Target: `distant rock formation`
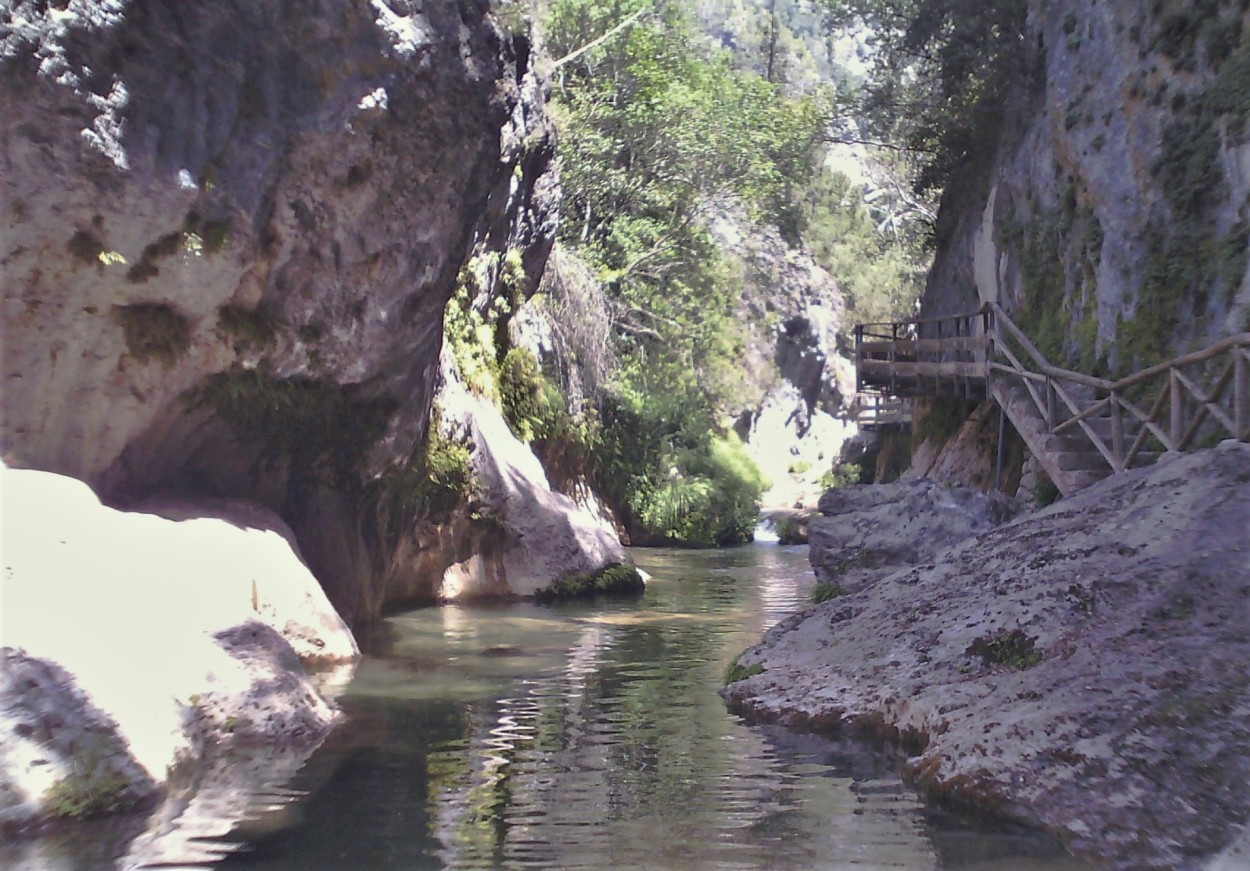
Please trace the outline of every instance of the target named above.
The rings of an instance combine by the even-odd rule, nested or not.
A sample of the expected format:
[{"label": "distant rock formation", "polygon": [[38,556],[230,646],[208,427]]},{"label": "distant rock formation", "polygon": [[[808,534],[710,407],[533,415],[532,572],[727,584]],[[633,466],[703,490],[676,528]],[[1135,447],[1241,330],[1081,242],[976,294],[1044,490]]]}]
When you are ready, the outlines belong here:
[{"label": "distant rock formation", "polygon": [[820,515],[809,521],[810,560],[819,581],[837,584],[847,592],[857,589],[871,578],[880,577],[883,569],[898,569],[928,561],[941,551],[1014,518],[1019,512],[1019,505],[999,494],[988,494],[942,484],[926,479],[914,479],[887,484],[844,487],[828,491],[819,500]]},{"label": "distant rock formation", "polygon": [[1167,455],[1154,466],[1113,476],[1039,512],[975,536],[905,569],[886,568],[862,587],[782,622],[738,661],[763,673],[729,685],[723,693],[735,709],[769,720],[900,740],[911,755],[905,773],[930,795],[1048,830],[1078,854],[1120,869],[1244,868],[1250,807],[1250,617],[1250,445],[1229,441],[1204,452]]},{"label": "distant rock formation", "polygon": [[819,493],[817,479],[831,468],[843,442],[855,433],[855,427],[843,417],[855,395],[855,368],[843,354],[846,348],[845,302],[837,283],[807,252],[791,247],[776,229],[755,226],[736,209],[725,207],[716,211],[709,221],[709,231],[743,281],[743,293],[737,316],[747,333],[742,389],[748,406],[738,410],[736,427],[750,454],[774,486],[765,497],[766,507],[796,507],[796,503],[810,505]]}]

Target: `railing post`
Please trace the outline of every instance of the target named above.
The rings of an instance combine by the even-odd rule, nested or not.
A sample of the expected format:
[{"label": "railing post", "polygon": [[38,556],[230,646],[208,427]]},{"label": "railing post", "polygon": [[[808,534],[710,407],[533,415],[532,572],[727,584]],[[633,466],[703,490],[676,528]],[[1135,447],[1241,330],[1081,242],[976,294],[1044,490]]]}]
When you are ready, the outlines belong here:
[{"label": "railing post", "polygon": [[1111,410],[1112,446],[1112,452],[1119,468],[1115,471],[1122,471],[1126,470],[1122,410],[1116,393],[1112,392],[1109,397],[1109,405]]},{"label": "railing post", "polygon": [[1233,399],[1234,411],[1235,437],[1242,441],[1250,441],[1250,360],[1246,359],[1250,351],[1250,346],[1237,346],[1233,348],[1234,358],[1234,394]]},{"label": "railing post", "polygon": [[856,373],[856,389],[857,395],[862,392],[863,388],[862,362],[863,358],[862,346],[863,338],[863,324],[857,324],[854,329],[855,345]]},{"label": "railing post", "polygon": [[1169,433],[1172,443],[1170,450],[1179,450],[1181,440],[1184,434],[1184,397],[1183,386],[1175,370],[1171,369],[1169,373],[1169,382],[1170,422]]}]

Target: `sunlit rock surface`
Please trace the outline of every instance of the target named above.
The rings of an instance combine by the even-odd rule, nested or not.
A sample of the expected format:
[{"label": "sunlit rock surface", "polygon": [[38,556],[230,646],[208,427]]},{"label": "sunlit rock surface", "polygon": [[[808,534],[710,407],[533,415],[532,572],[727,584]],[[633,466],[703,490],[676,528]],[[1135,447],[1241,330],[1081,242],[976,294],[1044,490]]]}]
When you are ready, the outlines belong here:
[{"label": "sunlit rock surface", "polygon": [[529,447],[517,439],[494,404],[469,392],[459,381],[449,355],[445,355],[444,381],[437,399],[444,419],[453,434],[466,438],[471,448],[470,461],[475,486],[471,504],[455,511],[445,522],[419,524],[400,551],[387,582],[395,599],[402,601],[458,600],[532,595],[571,575],[589,574],[610,565],[633,562],[609,523],[551,487],[545,471]]},{"label": "sunlit rock surface", "polygon": [[1050,830],[1078,853],[1124,869],[1245,867],[1244,821],[1250,813],[1250,575],[1250,445],[1228,441],[1209,451],[1165,456],[1156,466],[1111,477],[1035,514],[986,533],[783,622],[740,659],[741,666],[762,665],[763,673],[730,685],[724,695],[739,710],[779,722],[902,737],[913,752],[909,775],[929,793]]},{"label": "sunlit rock surface", "polygon": [[[0,475],[4,575],[0,580],[0,646],[5,652],[5,686],[0,722],[5,749],[0,777],[1,816],[14,825],[45,815],[100,812],[150,796],[181,765],[190,764],[222,743],[277,743],[312,749],[337,718],[300,663],[353,662],[358,653],[354,639],[271,515],[258,508],[227,510],[218,505],[220,517],[176,521],[149,514],[121,512],[101,505],[85,483],[49,473],[2,469]],[[40,678],[22,685],[26,672]]]}]

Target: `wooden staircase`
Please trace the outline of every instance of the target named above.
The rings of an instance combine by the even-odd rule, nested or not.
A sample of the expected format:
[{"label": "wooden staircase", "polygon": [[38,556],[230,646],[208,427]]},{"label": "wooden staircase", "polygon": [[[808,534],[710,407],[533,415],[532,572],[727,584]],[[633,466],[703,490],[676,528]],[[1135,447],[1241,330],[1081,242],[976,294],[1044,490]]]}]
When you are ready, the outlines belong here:
[{"label": "wooden staircase", "polygon": [[988,397],[996,401],[1062,494],[1066,495],[1117,472],[1154,462],[1165,451],[1183,451],[1207,446],[1228,437],[1250,442],[1250,332],[1231,336],[1211,346],[1114,381],[1052,366],[1000,307],[990,302],[974,313],[942,318],[856,326],[856,363],[859,389],[896,397],[939,396]]}]

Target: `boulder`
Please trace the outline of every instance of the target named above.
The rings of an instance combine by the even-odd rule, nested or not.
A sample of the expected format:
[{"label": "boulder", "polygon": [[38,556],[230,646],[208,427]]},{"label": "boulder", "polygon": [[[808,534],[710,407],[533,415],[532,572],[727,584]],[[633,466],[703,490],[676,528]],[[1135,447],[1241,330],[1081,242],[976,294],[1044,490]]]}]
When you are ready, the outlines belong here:
[{"label": "boulder", "polygon": [[888,484],[848,486],[827,491],[819,500],[820,515],[809,522],[810,559],[819,581],[838,584],[845,590],[855,589],[887,570],[918,564],[958,542],[988,530],[1016,516],[1020,506],[1000,494],[987,494],[960,487],[946,486],[927,479],[909,479]]},{"label": "boulder", "polygon": [[488,552],[450,565],[442,575],[441,597],[450,599],[494,594],[533,595],[568,577],[593,574],[609,566],[633,563],[611,526],[566,496],[553,490],[538,459],[511,431],[497,408],[490,402],[470,394],[450,375],[439,397],[445,414],[457,418],[469,434],[473,449],[470,460],[478,490],[476,510],[497,529],[496,545]]},{"label": "boulder", "polygon": [[1250,812],[1250,597],[1250,445],[1228,441],[1208,451],[1167,455],[1155,466],[1110,477],[1036,514],[990,530],[864,588],[785,620],[739,660],[763,672],[728,686],[724,694],[734,708],[764,719],[899,739],[912,754],[905,773],[929,794],[1048,830],[1079,855],[1122,869],[1245,867],[1245,823]]},{"label": "boulder", "polygon": [[104,506],[84,483],[55,474],[0,468],[4,574],[0,579],[0,646],[4,651],[3,689],[0,693],[0,729],[6,749],[0,761],[0,818],[14,827],[57,815],[75,816],[108,810],[150,797],[180,765],[197,759],[217,745],[243,741],[313,748],[338,716],[300,664],[350,663],[358,654],[354,639],[292,547],[279,521],[254,506],[216,505],[217,516],[172,520],[152,514],[118,511]]}]

